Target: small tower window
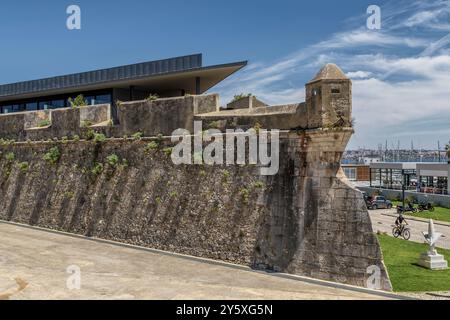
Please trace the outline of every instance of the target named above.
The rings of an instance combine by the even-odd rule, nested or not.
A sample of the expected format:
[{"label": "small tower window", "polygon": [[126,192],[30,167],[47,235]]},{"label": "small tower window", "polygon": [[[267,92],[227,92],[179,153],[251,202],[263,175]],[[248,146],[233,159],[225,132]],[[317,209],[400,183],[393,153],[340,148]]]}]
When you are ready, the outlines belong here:
[{"label": "small tower window", "polygon": [[332,94],[340,94],[340,88],[332,88],[331,91]]}]

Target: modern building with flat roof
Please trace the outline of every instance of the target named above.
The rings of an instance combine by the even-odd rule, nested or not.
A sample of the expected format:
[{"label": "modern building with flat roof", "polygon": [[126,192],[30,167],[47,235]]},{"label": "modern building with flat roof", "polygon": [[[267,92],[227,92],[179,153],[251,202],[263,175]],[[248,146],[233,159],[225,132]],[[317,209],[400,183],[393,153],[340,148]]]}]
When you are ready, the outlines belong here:
[{"label": "modern building with flat roof", "polygon": [[104,69],[16,83],[0,85],[0,113],[5,113],[63,108],[70,106],[68,100],[82,94],[89,105],[108,103],[114,105],[116,101],[130,101],[144,99],[151,94],[156,94],[163,97],[183,96],[187,94],[202,94],[235,72],[247,65],[246,61],[203,67],[202,62],[202,53],[185,56],[155,61],[146,62]]},{"label": "modern building with flat roof", "polygon": [[402,163],[374,163],[370,164],[370,186],[388,189],[401,190],[404,184],[406,190],[412,190],[423,193],[443,194],[445,195],[450,194],[450,186],[449,182],[450,176],[450,164],[444,163],[427,163],[406,162]]}]

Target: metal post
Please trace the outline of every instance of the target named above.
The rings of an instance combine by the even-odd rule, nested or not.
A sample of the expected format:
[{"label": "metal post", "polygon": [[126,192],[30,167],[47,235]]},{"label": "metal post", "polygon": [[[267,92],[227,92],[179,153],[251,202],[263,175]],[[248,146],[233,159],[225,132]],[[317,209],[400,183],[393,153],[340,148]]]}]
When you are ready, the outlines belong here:
[{"label": "metal post", "polygon": [[403,214],[405,211],[405,204],[406,206],[405,201],[405,177],[404,170],[402,170],[402,194],[403,210]]},{"label": "metal post", "polygon": [[201,81],[200,77],[196,77],[196,95],[200,95],[201,93]]},{"label": "metal post", "polygon": [[382,186],[382,169],[379,169],[379,177],[380,175],[379,179],[380,185],[379,187],[381,190]]},{"label": "metal post", "polygon": [[130,86],[129,89],[129,97],[130,101],[133,101],[133,94],[134,86]]}]

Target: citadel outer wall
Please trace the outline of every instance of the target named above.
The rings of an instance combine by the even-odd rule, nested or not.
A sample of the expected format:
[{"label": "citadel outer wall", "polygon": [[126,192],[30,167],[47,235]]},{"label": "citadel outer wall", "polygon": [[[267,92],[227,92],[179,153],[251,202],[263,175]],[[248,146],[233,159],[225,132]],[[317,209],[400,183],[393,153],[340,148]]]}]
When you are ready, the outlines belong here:
[{"label": "citadel outer wall", "polygon": [[[366,286],[368,267],[379,267],[382,289],[390,290],[391,286],[384,266],[380,249],[361,194],[348,184],[340,168],[341,156],[353,132],[351,125],[351,83],[335,65],[327,65],[306,87],[306,103],[270,107],[260,106],[220,111],[217,95],[194,96],[125,103],[118,105],[118,124],[112,124],[109,105],[14,114],[0,116],[0,213],[0,219],[127,243],[252,266],[256,268],[296,274],[362,286]],[[205,127],[219,129],[257,127],[280,130],[280,167],[277,175],[261,176],[258,166],[194,165],[174,165],[170,160],[171,132],[179,127],[192,130],[193,120],[202,120]],[[106,141],[94,141],[91,136],[94,131],[105,134]],[[43,119],[51,122],[43,128],[37,125]]]}]

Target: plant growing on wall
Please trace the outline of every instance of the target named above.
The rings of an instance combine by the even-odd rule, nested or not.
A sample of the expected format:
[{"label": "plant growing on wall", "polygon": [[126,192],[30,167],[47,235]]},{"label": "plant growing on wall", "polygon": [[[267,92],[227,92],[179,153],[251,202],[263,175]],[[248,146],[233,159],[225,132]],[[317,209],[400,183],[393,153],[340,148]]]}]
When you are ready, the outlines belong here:
[{"label": "plant growing on wall", "polygon": [[265,183],[261,181],[257,181],[253,183],[252,186],[257,189],[261,189],[265,188]]},{"label": "plant growing on wall", "polygon": [[49,150],[43,157],[43,161],[44,160],[51,164],[56,164],[59,160],[61,155],[60,151],[58,147],[54,147],[50,149]]},{"label": "plant growing on wall", "polygon": [[174,191],[172,192],[168,195],[172,198],[176,198],[178,195],[178,193]]},{"label": "plant growing on wall", "polygon": [[223,170],[223,177],[225,180],[229,180],[228,179],[230,176],[231,175],[229,171],[227,170]]},{"label": "plant growing on wall", "polygon": [[119,157],[115,154],[112,154],[106,158],[108,164],[112,167],[116,167],[118,165],[119,161]]},{"label": "plant growing on wall", "polygon": [[18,164],[18,166],[21,172],[26,173],[28,171],[29,167],[29,166],[28,162],[22,162]]},{"label": "plant growing on wall", "polygon": [[140,140],[143,136],[143,133],[141,132],[137,132],[135,133],[131,136],[132,138],[132,139],[136,140]]},{"label": "plant growing on wall", "polygon": [[159,98],[160,97],[156,94],[151,94],[147,97],[147,101],[151,102],[152,101],[158,100]]},{"label": "plant growing on wall", "polygon": [[252,95],[251,93],[245,94],[243,93],[239,93],[241,94],[234,95],[233,100],[230,102],[232,103],[240,100],[247,97],[251,97]]},{"label": "plant growing on wall", "polygon": [[5,155],[5,159],[9,162],[11,162],[15,160],[15,156],[14,153],[10,152],[9,152]]},{"label": "plant growing on wall", "polygon": [[94,135],[93,139],[94,143],[102,143],[106,140],[106,136],[104,134],[100,133],[94,133]]},{"label": "plant growing on wall", "polygon": [[247,204],[249,199],[250,194],[250,190],[249,190],[246,188],[242,188],[239,193],[242,197],[244,203]]},{"label": "plant growing on wall", "polygon": [[95,175],[100,175],[103,171],[104,167],[102,163],[95,163],[95,164],[92,170],[90,171]]},{"label": "plant growing on wall", "polygon": [[38,123],[38,126],[39,128],[46,127],[50,126],[51,124],[50,120],[46,119],[41,121]]},{"label": "plant growing on wall", "polygon": [[144,149],[144,153],[148,155],[149,154],[153,151],[157,150],[159,148],[159,144],[155,141],[152,141],[150,142],[146,145]]},{"label": "plant growing on wall", "polygon": [[80,107],[83,106],[87,106],[88,104],[88,102],[87,102],[82,94],[79,94],[75,99],[69,98],[68,101],[72,108]]},{"label": "plant growing on wall", "polygon": [[168,148],[164,148],[163,151],[166,155],[167,156],[171,156],[172,152],[173,152],[173,148],[171,147],[166,147]]},{"label": "plant growing on wall", "polygon": [[94,139],[95,134],[94,130],[90,129],[89,129],[85,132],[84,136],[86,140],[90,140]]},{"label": "plant growing on wall", "polygon": [[220,122],[218,121],[213,121],[208,124],[208,129],[219,129],[220,127]]},{"label": "plant growing on wall", "polygon": [[89,127],[93,125],[93,122],[89,120],[83,120],[81,125],[84,129],[85,128]]}]

